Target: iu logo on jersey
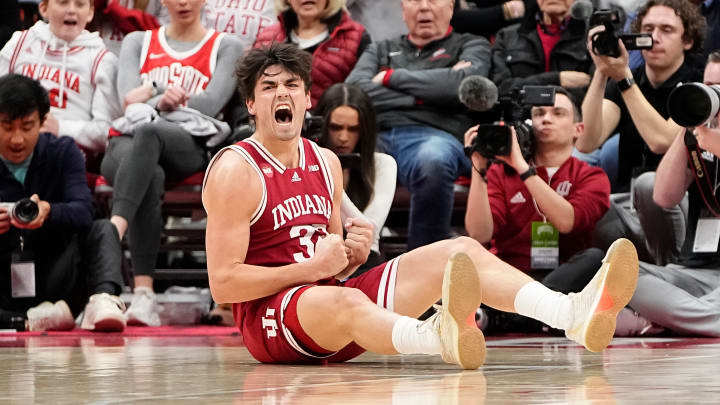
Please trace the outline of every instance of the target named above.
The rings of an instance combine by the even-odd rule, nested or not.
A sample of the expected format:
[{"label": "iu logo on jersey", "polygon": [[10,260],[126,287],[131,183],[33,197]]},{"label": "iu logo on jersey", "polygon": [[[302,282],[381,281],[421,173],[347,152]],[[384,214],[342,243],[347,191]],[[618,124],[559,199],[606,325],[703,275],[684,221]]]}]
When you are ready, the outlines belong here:
[{"label": "iu logo on jersey", "polygon": [[272,178],[273,176],[273,169],[267,164],[261,164],[260,166],[262,171],[267,177]]},{"label": "iu logo on jersey", "polygon": [[572,185],[573,184],[568,181],[563,181],[557,186],[556,190],[557,192],[560,196],[565,197],[569,195]]},{"label": "iu logo on jersey", "polygon": [[62,100],[60,99],[59,90],[58,88],[53,88],[48,93],[51,106],[56,108],[65,109],[67,106],[67,92],[64,92],[63,95]]},{"label": "iu logo on jersey", "polygon": [[265,317],[262,317],[262,324],[263,328],[266,332],[268,338],[277,337],[277,331],[278,327],[276,319],[274,318],[275,314],[275,308],[267,308]]}]

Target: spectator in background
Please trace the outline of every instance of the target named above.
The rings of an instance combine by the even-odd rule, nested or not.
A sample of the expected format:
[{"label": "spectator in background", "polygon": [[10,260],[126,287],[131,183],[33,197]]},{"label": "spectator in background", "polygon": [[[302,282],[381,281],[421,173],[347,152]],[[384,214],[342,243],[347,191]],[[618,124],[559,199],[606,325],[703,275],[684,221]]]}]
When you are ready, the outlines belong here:
[{"label": "spectator in background", "polygon": [[402,14],[401,1],[395,0],[388,1],[366,0],[347,0],[346,4],[351,17],[366,28],[374,41],[380,41],[393,38],[407,34],[407,26],[402,23]]},{"label": "spectator in background", "polygon": [[[646,262],[664,264],[678,256],[681,247],[687,213],[686,201],[672,209],[661,209],[652,199],[655,175],[651,171],[655,170],[661,158],[681,129],[669,116],[666,99],[679,82],[700,81],[701,75],[688,60],[687,56],[701,49],[706,28],[704,19],[696,6],[686,0],[650,0],[639,11],[634,27],[635,32],[651,33],[654,41],[653,49],[642,51],[645,61],[644,65],[633,71],[629,70],[627,49],[620,43],[621,56],[616,58],[594,54],[589,38],[604,27],[590,29],[587,46],[597,67],[582,106],[586,130],[576,144],[578,150],[587,154],[599,147],[612,133],[619,132],[618,175],[618,189],[626,193],[612,195],[610,210],[596,227],[596,244],[602,249],[606,249],[614,238],[623,236],[633,240],[638,248],[639,257]],[[677,226],[676,231],[669,234],[657,231],[658,227]]]},{"label": "spectator in background", "polygon": [[36,79],[47,89],[50,96],[51,110],[44,122],[42,131],[58,136],[69,136],[83,148],[89,151],[102,152],[106,147],[110,122],[122,114],[116,89],[117,58],[107,50],[99,34],[87,32],[84,28],[93,18],[93,3],[89,0],[44,0],[39,3],[39,11],[48,22],[39,21],[27,31],[16,32],[0,53],[0,73],[17,73]]},{"label": "spectator in background", "polygon": [[150,30],[159,28],[163,23],[167,23],[167,14],[160,0],[93,0],[95,7],[95,18],[92,24],[103,39],[108,49],[116,55],[119,55],[123,39],[129,32]]},{"label": "spectator in background", "polygon": [[81,328],[102,331],[122,331],[125,326],[124,305],[118,297],[123,285],[121,273],[121,247],[117,232],[108,220],[93,221],[92,196],[87,186],[81,152],[71,139],[42,132],[43,122],[50,108],[47,91],[36,81],[24,76],[12,74],[0,77],[0,201],[13,202],[29,197],[39,206],[36,218],[27,224],[10,217],[7,207],[0,208],[0,270],[3,281],[0,285],[0,311],[3,317],[14,314],[22,319],[26,311],[29,330],[66,330],[75,327],[74,319],[85,307]]},{"label": "spectator in background", "polygon": [[[163,223],[161,205],[166,180],[178,181],[204,169],[208,161],[208,149],[230,133],[228,125],[215,119],[235,92],[234,67],[243,50],[236,38],[202,27],[203,0],[165,0],[171,23],[152,31],[130,33],[125,39],[121,50],[118,89],[126,107],[124,119],[113,124],[121,136],[112,137],[100,171],[114,188],[111,220],[122,238],[129,228],[129,241],[135,275],[135,293],[127,314],[129,323],[156,326],[160,324],[157,302],[153,289],[153,273],[159,248]],[[173,70],[183,72],[181,76],[167,75],[171,65]]]},{"label": "spectator in background", "polygon": [[[493,164],[482,178],[489,161],[475,150],[472,154],[473,170],[465,220],[468,234],[483,244],[492,242],[502,260],[542,280],[545,286],[563,293],[578,292],[588,283],[601,263],[605,252],[592,248],[592,232],[596,223],[608,209],[610,189],[608,178],[601,169],[593,167],[571,156],[574,142],[584,130],[579,108],[570,94],[562,88],[557,88],[554,107],[533,107],[531,111],[534,148],[529,164],[524,158],[513,129],[513,144],[510,156],[495,156],[502,164]],[[549,255],[541,255],[539,250],[534,249],[533,241],[540,240],[541,232],[552,232],[554,248],[560,247]],[[473,127],[465,134],[466,146],[470,146],[477,135],[477,127]]]},{"label": "spectator in background", "polygon": [[346,82],[360,86],[369,95],[378,113],[379,135],[379,148],[394,157],[398,165],[398,180],[411,192],[411,203],[407,245],[411,249],[450,237],[450,223],[453,204],[453,182],[458,176],[469,172],[470,164],[463,151],[462,137],[466,129],[475,123],[458,100],[458,88],[461,80],[470,75],[488,76],[490,67],[490,45],[485,38],[453,32],[450,26],[454,0],[402,0],[404,18],[409,30],[409,35],[370,44]]},{"label": "spectator in background", "polygon": [[360,167],[343,168],[344,193],[341,209],[341,219],[344,224],[347,218],[357,218],[359,213],[374,225],[372,246],[368,260],[360,269],[369,269],[384,261],[379,249],[379,238],[394,197],[397,174],[397,165],[392,157],[383,153],[375,152],[377,133],[376,115],[370,99],[359,87],[341,83],[332,86],[324,93],[315,109],[315,114],[323,116],[325,124],[319,144],[339,154],[359,153],[360,157]]},{"label": "spectator in background", "polygon": [[287,42],[296,44],[301,49],[313,54],[311,97],[311,107],[316,105],[323,92],[332,84],[344,81],[371,40],[369,35],[363,26],[351,19],[349,14],[343,9],[345,0],[317,0],[310,2],[299,0],[275,0],[279,22],[265,29],[259,34],[255,43],[256,48],[267,46],[273,42]]},{"label": "spectator in background", "polygon": [[[706,19],[707,32],[704,40],[703,53],[695,55],[685,55],[688,56],[694,56],[693,61],[704,68],[707,58],[711,52],[720,49],[720,1],[716,0],[687,0],[699,7],[700,12]],[[631,70],[634,70],[642,65],[644,61],[641,50],[633,50],[629,52],[629,65]],[[626,31],[631,32],[635,26],[635,20],[637,16],[637,10],[632,10],[629,14],[625,26]]]},{"label": "spectator in background", "polygon": [[491,75],[492,79],[498,86],[500,94],[507,94],[511,89],[528,85],[556,85],[571,89],[579,89],[582,94],[590,81],[589,73],[593,63],[588,55],[585,44],[586,25],[584,21],[572,19],[569,14],[570,6],[575,0],[538,0],[539,13],[535,13],[534,8],[530,8],[520,23],[500,30],[497,34],[492,53],[493,66]]},{"label": "spectator in background", "polygon": [[[625,308],[619,316],[617,333],[621,335],[640,335],[659,330],[653,324],[668,328],[678,333],[720,337],[720,253],[717,228],[704,227],[701,222],[712,218],[717,219],[718,195],[717,191],[720,148],[720,131],[717,127],[718,115],[712,129],[702,125],[691,132],[680,131],[658,166],[653,196],[655,203],[666,209],[671,209],[682,203],[687,189],[689,193],[689,217],[686,235],[675,236],[685,240],[680,257],[666,267],[640,262],[639,278],[636,291],[629,305],[637,314]],[[720,51],[710,54],[704,74],[705,85],[720,84]],[[695,164],[702,165],[709,178],[698,179],[695,174]],[[694,163],[688,160],[688,153],[702,156]],[[662,234],[670,234],[677,231],[672,226],[661,230]],[[711,187],[699,185],[701,180]]]},{"label": "spectator in background", "polygon": [[707,57],[713,52],[720,49],[720,0],[705,0],[700,3],[701,13],[706,18],[707,28],[707,32],[704,45],[705,55]]},{"label": "spectator in background", "polygon": [[470,33],[476,35],[484,36],[489,39],[494,36],[502,28],[508,25],[516,22],[525,15],[526,6],[523,0],[512,0],[508,1],[502,0],[456,0],[453,16],[451,20],[451,24],[454,30],[460,33]]},{"label": "spectator in background", "polygon": [[276,22],[275,2],[271,0],[238,1],[234,0],[208,0],[205,5],[203,21],[205,27],[210,28],[233,35],[238,39],[245,50],[252,48],[258,34]]}]

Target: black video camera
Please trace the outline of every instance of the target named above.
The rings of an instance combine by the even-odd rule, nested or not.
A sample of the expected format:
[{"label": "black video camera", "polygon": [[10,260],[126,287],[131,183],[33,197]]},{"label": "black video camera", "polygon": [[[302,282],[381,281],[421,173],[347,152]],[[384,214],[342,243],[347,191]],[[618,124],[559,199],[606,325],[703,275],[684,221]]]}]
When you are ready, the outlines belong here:
[{"label": "black video camera", "polygon": [[317,143],[322,136],[323,132],[324,120],[324,116],[316,115],[306,114],[303,125],[301,136],[311,140]]},{"label": "black video camera", "polygon": [[[324,116],[307,114],[304,121],[301,136],[306,138],[318,144],[323,134],[323,130],[325,123]],[[341,153],[337,155],[343,169],[353,169],[360,168],[362,161],[359,153]],[[329,145],[320,145],[326,147]]]},{"label": "black video camera", "polygon": [[512,136],[511,127],[514,127],[523,156],[528,160],[534,152],[534,138],[531,133],[532,129],[523,121],[528,117],[528,107],[537,106],[555,106],[555,88],[551,86],[533,86],[529,85],[513,89],[509,95],[500,97],[498,104],[501,115],[501,122],[493,124],[479,124],[477,135],[468,153],[476,151],[486,158],[491,159],[497,156],[509,156],[512,148]]},{"label": "black video camera", "polygon": [[652,35],[647,33],[641,34],[619,34],[620,26],[620,18],[617,10],[602,9],[594,12],[591,17],[589,25],[592,27],[603,25],[606,29],[604,31],[595,33],[591,38],[593,52],[598,55],[614,57],[620,56],[620,50],[618,44],[618,39],[622,40],[624,45],[627,50],[632,50],[651,49],[653,45]]}]

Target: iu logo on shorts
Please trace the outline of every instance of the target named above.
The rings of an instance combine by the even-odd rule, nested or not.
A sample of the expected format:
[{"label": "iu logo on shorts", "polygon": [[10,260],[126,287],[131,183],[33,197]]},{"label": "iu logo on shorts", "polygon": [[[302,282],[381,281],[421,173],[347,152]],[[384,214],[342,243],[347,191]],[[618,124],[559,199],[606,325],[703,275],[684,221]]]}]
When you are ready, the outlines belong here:
[{"label": "iu logo on shorts", "polygon": [[274,317],[275,315],[275,308],[267,308],[265,317],[262,317],[262,325],[266,332],[268,338],[276,337],[278,328],[277,323]]}]

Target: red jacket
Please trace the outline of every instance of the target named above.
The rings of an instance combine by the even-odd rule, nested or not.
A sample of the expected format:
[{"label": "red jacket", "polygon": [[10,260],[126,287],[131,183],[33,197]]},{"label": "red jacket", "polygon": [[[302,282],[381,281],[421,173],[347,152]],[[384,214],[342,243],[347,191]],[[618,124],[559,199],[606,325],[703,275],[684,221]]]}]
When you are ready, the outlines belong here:
[{"label": "red jacket", "polygon": [[[533,221],[540,221],[544,219],[536,209],[531,194],[519,176],[514,171],[506,172],[503,165],[495,164],[488,171],[487,175],[489,200],[494,224],[493,237],[498,257],[523,271],[530,271],[531,227]],[[592,246],[592,232],[597,222],[609,208],[610,185],[607,175],[599,168],[590,166],[576,158],[572,157],[565,161],[551,179],[550,186],[566,199],[574,207],[574,228],[569,234],[560,234],[559,245],[559,263],[564,263],[574,254]],[[537,167],[537,173],[547,184],[548,174],[544,167]]]},{"label": "red jacket", "polygon": [[[312,105],[315,106],[325,90],[333,84],[343,82],[355,65],[359,56],[358,51],[366,29],[360,24],[350,19],[348,13],[340,10],[341,15],[338,24],[329,24],[328,28],[330,32],[328,39],[319,45],[313,53],[313,58],[311,76],[312,81],[311,92]],[[258,34],[254,46],[256,48],[269,45],[273,42],[284,42],[288,40],[288,33],[291,29],[286,24],[287,16],[280,14],[278,18],[279,22],[264,29]],[[335,20],[332,16],[329,20]]]},{"label": "red jacket", "polygon": [[127,34],[131,32],[138,31],[152,30],[161,27],[155,16],[136,9],[129,9],[121,5],[116,1],[98,0],[94,0],[95,12],[97,13],[102,11],[111,20],[115,23],[122,33]]}]

